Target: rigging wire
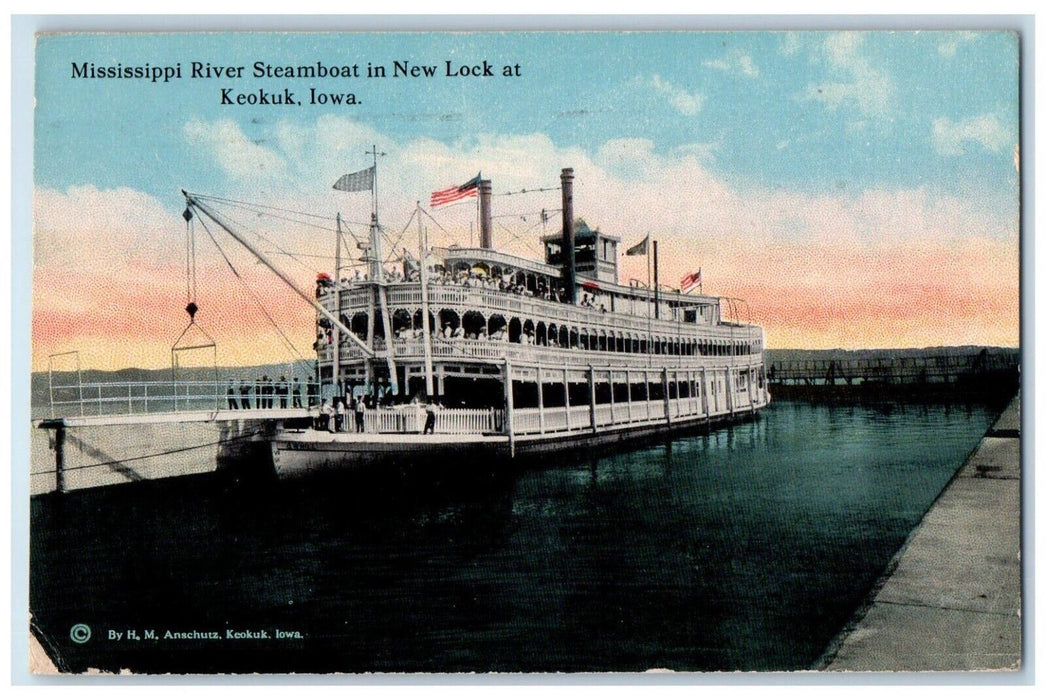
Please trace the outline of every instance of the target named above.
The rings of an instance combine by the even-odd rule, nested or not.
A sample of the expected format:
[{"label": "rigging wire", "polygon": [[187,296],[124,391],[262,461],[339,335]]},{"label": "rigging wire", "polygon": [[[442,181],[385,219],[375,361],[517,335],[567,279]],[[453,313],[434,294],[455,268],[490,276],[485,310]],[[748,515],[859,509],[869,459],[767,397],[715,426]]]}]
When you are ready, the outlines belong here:
[{"label": "rigging wire", "polygon": [[[309,254],[305,253],[274,250],[264,250],[263,252],[268,255],[274,255],[295,256],[303,258],[310,258],[324,260],[329,262],[333,262],[337,256],[331,255]],[[343,259],[342,263],[342,267],[355,267],[363,264],[357,261],[347,262]]]},{"label": "rigging wire", "polygon": [[[386,263],[390,262],[405,234],[417,214],[418,207],[416,207],[404,227],[398,235],[395,243],[390,246],[390,252],[385,262]],[[391,241],[391,236],[387,238]]]},{"label": "rigging wire", "polygon": [[[194,198],[221,202],[231,204],[241,205],[248,208],[253,207],[260,209],[267,209],[325,220],[331,220],[329,216],[279,207],[257,203],[220,197],[212,195],[205,195],[194,193],[190,193]],[[343,223],[352,223],[361,226],[369,226],[368,222],[348,221],[343,218]]]},{"label": "rigging wire", "polygon": [[[333,256],[324,256],[293,252],[281,246],[270,237],[253,228],[244,221],[226,214],[230,221],[239,225],[245,232],[249,232],[277,249],[277,253],[291,259],[311,274],[316,274],[321,271],[300,258],[309,258],[333,260]],[[258,211],[260,215],[290,221],[328,232],[337,234],[337,228],[324,227],[285,217],[280,217]],[[204,196],[203,198],[216,200],[249,211],[254,211],[249,204],[217,197]],[[346,227],[341,230],[343,244],[348,249],[352,249],[345,237],[346,232],[355,243],[358,250],[361,246],[360,238]],[[359,262],[353,259],[351,263],[343,264],[343,267],[355,268],[363,265]],[[260,208],[270,208],[282,211],[295,211],[261,205],[255,205]],[[309,215],[318,218],[328,218],[315,215]],[[343,225],[346,220],[342,219]]]},{"label": "rigging wire", "polygon": [[[449,248],[458,244],[452,233],[445,228],[437,221],[433,218],[432,214],[422,208],[418,207],[418,210],[434,224],[441,231],[447,234],[447,239],[448,243],[445,247]],[[432,241],[429,241],[429,248],[433,248]],[[439,246],[434,246],[438,248]]]},{"label": "rigging wire", "polygon": [[325,226],[294,218],[257,210],[248,207],[236,205],[228,205],[228,206],[256,213],[260,217],[265,217],[276,220],[286,221],[319,230],[333,233],[337,230],[331,226]]},{"label": "rigging wire", "polygon": [[[343,232],[341,236],[341,241],[343,246],[345,250],[350,250],[353,248],[349,246]],[[350,231],[350,235],[356,244],[356,249],[359,250],[359,240]],[[351,265],[345,265],[344,260],[342,262],[344,268],[346,266],[350,267],[354,266],[358,264],[354,259]]]},{"label": "rigging wire", "polygon": [[191,246],[190,241],[192,234],[191,232],[193,225],[191,214],[183,214],[186,221],[186,303],[188,304],[192,301],[191,288],[191,281],[192,277],[191,270]]},{"label": "rigging wire", "polygon": [[511,196],[523,194],[539,193],[543,192],[556,191],[562,190],[560,186],[529,189],[524,188],[518,191],[499,193],[492,193],[492,196]]},{"label": "rigging wire", "polygon": [[[214,200],[233,207],[253,212],[261,216],[265,216],[273,219],[287,221],[330,233],[335,233],[337,229],[331,226],[324,226],[299,219],[274,214],[261,210],[268,209],[296,214],[326,221],[330,220],[329,216],[315,214],[254,203],[244,202],[205,195],[192,195],[207,200]],[[347,232],[358,244],[360,239],[347,227],[343,232]],[[342,223],[352,223],[362,226],[367,225],[360,222],[347,221],[342,218]]]},{"label": "rigging wire", "polygon": [[[287,221],[323,231],[337,233],[337,228],[318,224],[289,216],[282,216],[276,212],[328,221],[330,217],[287,208],[210,195],[194,195],[198,198],[253,212],[271,219]],[[401,231],[393,238],[385,228],[379,225],[379,232],[388,246],[389,252],[382,264],[386,264],[402,258],[396,254],[403,239],[419,210],[454,244],[454,236],[429,213],[417,206]],[[278,253],[291,259],[303,268],[314,274],[317,270],[301,258],[330,260],[330,256],[325,256],[295,252],[285,249],[272,239],[259,231],[251,229],[244,221],[229,217],[235,223],[277,249]],[[541,217],[539,222],[529,227],[524,233],[528,232],[547,221],[550,215],[561,210],[544,209],[539,211],[500,215],[491,218],[495,220],[518,217],[526,221],[526,216],[537,215]],[[499,226],[516,242],[520,243],[530,252],[540,257],[541,253],[533,243],[522,238],[499,222]],[[561,190],[558,186],[498,193],[492,196],[509,196],[556,191]],[[341,229],[342,242],[351,250],[345,237],[346,233],[356,244],[357,249],[364,245],[350,227]],[[188,242],[187,261],[194,254],[194,240],[191,236]],[[358,262],[354,260],[345,267],[358,267]],[[466,200],[448,206],[472,203]],[[365,224],[342,219],[343,223]],[[187,274],[191,273],[188,261]],[[191,295],[187,288],[187,296]]]},{"label": "rigging wire", "polygon": [[448,237],[452,235],[429,213],[423,209],[419,210],[442,231],[448,236]]},{"label": "rigging wire", "polygon": [[497,225],[512,237],[515,241],[519,242],[528,247],[530,251],[540,258],[541,252],[532,246],[534,245],[529,241],[520,237],[505,226],[501,222],[497,222]]},{"label": "rigging wire", "polygon": [[195,226],[192,220],[193,216],[188,207],[183,213],[187,228],[187,270],[186,274],[187,292],[187,300],[185,311],[190,315],[190,323],[175,342],[175,347],[188,330],[195,324],[195,315],[199,308],[196,302],[197,295],[196,268]]},{"label": "rigging wire", "polygon": [[551,215],[563,211],[560,209],[543,209],[539,211],[525,212],[509,214],[503,214],[491,217],[492,219],[515,218],[520,218],[524,220],[526,216],[532,216],[536,215],[544,217],[546,221]]},{"label": "rigging wire", "polygon": [[314,275],[319,271],[296,257],[295,254],[291,253],[267,236],[253,229],[244,222],[226,214],[225,215],[229,221],[238,225],[246,233],[250,233],[276,248],[280,253],[289,257],[309,272],[310,274]]},{"label": "rigging wire", "polygon": [[230,269],[243,286],[245,290],[263,314],[295,356],[300,363],[311,373],[313,368],[304,358],[293,343],[282,330],[247,284],[245,280],[236,268],[203,219],[200,216],[201,224],[227,264]]}]

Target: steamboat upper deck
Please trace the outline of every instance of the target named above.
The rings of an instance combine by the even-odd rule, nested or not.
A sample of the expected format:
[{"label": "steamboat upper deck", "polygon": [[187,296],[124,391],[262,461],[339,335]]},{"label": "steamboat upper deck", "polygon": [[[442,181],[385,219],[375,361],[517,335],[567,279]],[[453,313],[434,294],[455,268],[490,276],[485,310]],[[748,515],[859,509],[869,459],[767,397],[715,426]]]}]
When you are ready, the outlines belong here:
[{"label": "steamboat upper deck", "polygon": [[[321,383],[337,386],[336,395],[350,395],[359,387],[405,400],[420,393],[422,377],[428,374],[432,393],[449,400],[454,405],[498,405],[504,398],[505,387],[482,389],[487,380],[504,382],[503,367],[508,363],[536,374],[543,368],[562,368],[567,374],[592,369],[615,371],[642,371],[642,383],[659,383],[657,371],[723,371],[724,380],[764,389],[762,328],[739,320],[735,300],[645,285],[633,279],[626,285],[618,282],[618,238],[589,227],[583,220],[573,220],[567,204],[569,179],[564,170],[564,232],[543,238],[545,261],[535,261],[493,249],[488,226],[482,227],[480,247],[432,248],[427,269],[406,258],[401,270],[372,266],[369,274],[336,280],[318,279],[317,351]],[[480,199],[481,220],[489,216],[489,185],[487,200]],[[444,381],[449,377],[472,379],[472,385]]]},{"label": "steamboat upper deck", "polygon": [[[435,356],[501,360],[507,359],[572,365],[629,365],[676,366],[685,358],[750,356],[763,353],[763,333],[757,325],[721,321],[719,299],[698,296],[691,301],[661,300],[662,318],[639,314],[652,304],[648,291],[629,288],[626,295],[604,292],[600,306],[571,305],[527,294],[485,287],[428,283],[429,324],[433,332],[432,351]],[[338,290],[342,299],[336,301],[333,287],[320,296],[321,305],[333,312],[338,305],[342,322],[380,353],[391,349],[397,359],[422,355],[422,298],[420,282],[395,282],[384,285],[392,331],[386,335],[376,299],[379,284],[363,281]],[[318,345],[321,366],[334,361],[333,335],[321,326]],[[339,359],[349,362],[365,358],[362,350],[342,339]]]}]

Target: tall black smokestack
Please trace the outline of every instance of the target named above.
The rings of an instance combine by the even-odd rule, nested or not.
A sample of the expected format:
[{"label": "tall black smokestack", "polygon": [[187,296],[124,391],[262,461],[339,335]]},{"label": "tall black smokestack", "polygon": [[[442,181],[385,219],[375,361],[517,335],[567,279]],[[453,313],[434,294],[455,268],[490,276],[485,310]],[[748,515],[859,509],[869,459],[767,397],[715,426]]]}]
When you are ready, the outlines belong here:
[{"label": "tall black smokestack", "polygon": [[572,168],[564,168],[561,173],[562,211],[563,222],[562,237],[563,269],[562,273],[565,289],[565,301],[572,304],[576,303],[576,290],[575,286],[576,274],[574,248],[573,184],[574,175]]},{"label": "tall black smokestack", "polygon": [[493,248],[492,241],[491,210],[490,205],[492,188],[490,180],[480,180],[479,185],[480,234],[480,248],[489,249]]}]

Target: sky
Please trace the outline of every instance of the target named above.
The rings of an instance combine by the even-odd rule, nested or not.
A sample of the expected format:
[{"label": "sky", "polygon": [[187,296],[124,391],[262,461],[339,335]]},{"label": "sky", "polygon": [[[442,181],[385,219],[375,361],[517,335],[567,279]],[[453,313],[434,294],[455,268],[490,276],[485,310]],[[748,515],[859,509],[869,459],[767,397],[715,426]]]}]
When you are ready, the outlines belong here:
[{"label": "sky", "polygon": [[[339,176],[370,165],[369,147],[378,145],[379,213],[392,242],[417,247],[411,212],[435,190],[464,182],[480,171],[493,182],[496,248],[534,257],[539,236],[559,229],[558,217],[543,225],[539,212],[559,208],[558,184],[560,168],[575,168],[575,214],[630,245],[649,233],[660,242],[662,281],[672,284],[700,267],[706,293],[745,299],[743,318],[764,325],[769,348],[880,348],[975,344],[1017,346],[1019,338],[1018,40],[1004,32],[750,32],[48,35],[37,39],[34,149],[32,369],[46,371],[49,354],[77,350],[84,367],[169,367],[172,344],[189,322],[183,306],[196,298],[198,330],[215,338],[219,365],[256,364],[310,356],[315,314],[225,234],[210,227],[229,264],[200,222],[185,223],[183,190],[273,207],[265,217],[233,205],[224,209],[306,289],[333,264],[333,216],[340,212],[352,237],[365,234],[370,198],[330,189]],[[434,244],[469,243],[476,209],[469,203],[431,210],[425,220]],[[75,77],[83,67],[181,67],[180,79]],[[323,64],[359,74],[336,78],[254,77],[256,61],[271,70]],[[301,101],[290,105],[222,104],[260,91]],[[196,238],[196,290],[186,289],[187,228]],[[310,104],[311,89],[326,95],[352,93],[356,104]],[[641,258],[622,258],[622,281],[647,276]],[[433,76],[394,75],[395,64],[434,68]],[[487,61],[494,76],[460,76],[461,68]],[[193,62],[223,69],[217,77],[192,77]],[[385,66],[386,77],[367,77],[367,66]]]}]

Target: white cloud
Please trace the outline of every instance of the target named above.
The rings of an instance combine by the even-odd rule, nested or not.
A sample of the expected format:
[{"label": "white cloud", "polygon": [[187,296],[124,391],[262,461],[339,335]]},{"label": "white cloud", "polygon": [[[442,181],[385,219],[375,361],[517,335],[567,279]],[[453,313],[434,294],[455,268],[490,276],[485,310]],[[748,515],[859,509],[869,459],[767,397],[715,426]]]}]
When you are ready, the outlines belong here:
[{"label": "white cloud", "polygon": [[729,73],[737,73],[750,78],[758,77],[760,72],[751,56],[738,50],[729,52],[728,57],[706,61],[703,66]]},{"label": "white cloud", "polygon": [[701,110],[704,98],[699,92],[690,93],[655,74],[649,81],[650,86],[655,90],[668,98],[673,107],[682,114],[689,116],[695,115]]},{"label": "white cloud", "polygon": [[966,154],[967,144],[977,145],[988,151],[997,152],[1006,147],[1014,139],[999,118],[992,113],[954,122],[947,118],[938,118],[933,121],[932,139],[934,147],[939,154],[952,156]]},{"label": "white cloud", "polygon": [[977,37],[977,33],[965,31],[963,32],[943,32],[938,42],[938,51],[941,56],[948,58],[954,57],[961,45],[975,41]]},{"label": "white cloud", "polygon": [[809,84],[804,93],[804,99],[820,102],[834,110],[846,104],[853,104],[865,116],[886,117],[888,113],[894,88],[892,78],[884,71],[877,68],[859,51],[864,41],[863,35],[853,32],[838,32],[832,34],[825,40],[823,48],[829,67],[845,80]]},{"label": "white cloud", "polygon": [[157,200],[149,195],[126,187],[109,190],[100,190],[91,185],[70,187],[65,193],[45,188],[34,191],[34,264],[57,269],[93,270],[106,275],[106,267],[114,260],[121,260],[139,270],[159,269],[184,259],[184,227],[171,229],[177,222]]},{"label": "white cloud", "polygon": [[183,129],[184,136],[190,144],[208,149],[215,161],[227,174],[237,179],[254,179],[275,177],[281,175],[285,165],[283,160],[276,152],[249,139],[244,133],[237,122],[231,119],[221,119],[210,123],[195,119],[186,123]]},{"label": "white cloud", "polygon": [[[474,134],[454,142],[444,142],[425,137],[402,141],[342,116],[323,116],[311,123],[270,125],[266,134],[276,146],[272,156],[285,164],[283,179],[265,189],[281,193],[280,207],[331,215],[340,210],[346,220],[359,222],[368,219],[370,204],[368,196],[332,192],[329,187],[340,175],[370,165],[365,151],[376,142],[388,155],[379,160],[380,216],[387,227],[399,229],[419,200],[424,204],[430,192],[467,180],[480,171],[492,181],[494,194],[530,189],[530,194],[494,198],[495,214],[507,215],[559,208],[558,193],[536,189],[558,187],[561,167],[576,169],[575,210],[591,223],[623,236],[646,230],[653,222],[681,238],[717,234],[734,239],[743,231],[770,238],[787,229],[790,235],[866,245],[866,231],[876,230],[878,213],[866,211],[864,205],[842,194],[825,197],[736,191],[711,171],[716,144],[694,143],[661,152],[650,139],[632,138],[607,140],[593,153],[574,147],[559,147],[545,134]],[[998,119],[988,118],[955,124],[941,119],[934,125],[938,148],[954,151],[972,143],[999,148]],[[475,208],[466,204],[434,210],[442,230],[432,229],[432,235],[440,244],[467,243]],[[312,231],[292,228],[287,221],[253,221],[305,249]],[[220,192],[224,196],[256,201],[259,194],[249,181],[239,180],[232,192]],[[533,254],[503,230],[502,244],[515,246],[510,252]],[[800,141],[784,139],[775,145],[779,148],[800,147]],[[933,201],[908,208],[921,211],[934,207]],[[895,230],[919,231],[919,227],[891,226]],[[911,219],[910,213],[898,212],[896,220]],[[513,227],[508,218],[498,224]],[[867,126],[855,121],[854,129]]]},{"label": "white cloud", "polygon": [[281,122],[277,127],[275,132],[276,142],[280,150],[284,152],[289,158],[300,160],[307,144],[303,131],[295,126],[287,122]]},{"label": "white cloud", "polygon": [[716,152],[720,150],[721,144],[717,142],[704,142],[702,143],[692,143],[680,145],[675,149],[675,153],[681,156],[692,156],[696,158],[699,163],[710,165],[716,163]]},{"label": "white cloud", "polygon": [[760,72],[753,59],[748,54],[741,54],[738,58],[738,64],[742,74],[751,77],[758,77]]},{"label": "white cloud", "polygon": [[792,56],[798,53],[802,46],[799,34],[795,32],[786,32],[782,41],[777,51],[782,55],[787,56]]}]

